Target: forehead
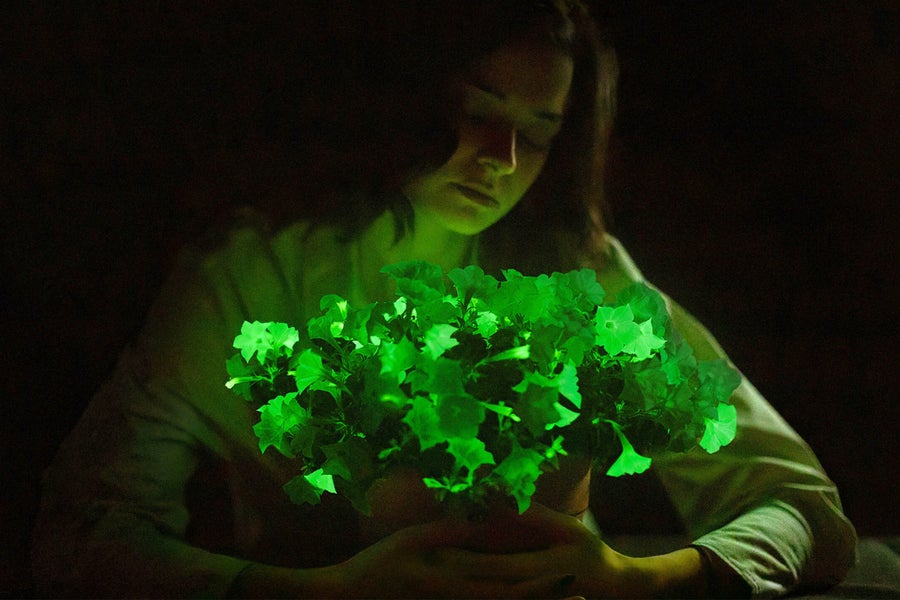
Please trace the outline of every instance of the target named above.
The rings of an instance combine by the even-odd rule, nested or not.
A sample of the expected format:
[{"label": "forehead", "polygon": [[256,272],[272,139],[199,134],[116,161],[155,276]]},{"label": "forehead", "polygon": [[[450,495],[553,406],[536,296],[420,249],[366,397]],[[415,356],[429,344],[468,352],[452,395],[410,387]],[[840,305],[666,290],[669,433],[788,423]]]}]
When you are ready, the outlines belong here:
[{"label": "forehead", "polygon": [[484,84],[499,94],[548,110],[560,113],[565,109],[573,73],[573,60],[560,49],[547,42],[525,40],[512,43],[492,52],[476,63],[471,71],[470,76],[474,83]]}]

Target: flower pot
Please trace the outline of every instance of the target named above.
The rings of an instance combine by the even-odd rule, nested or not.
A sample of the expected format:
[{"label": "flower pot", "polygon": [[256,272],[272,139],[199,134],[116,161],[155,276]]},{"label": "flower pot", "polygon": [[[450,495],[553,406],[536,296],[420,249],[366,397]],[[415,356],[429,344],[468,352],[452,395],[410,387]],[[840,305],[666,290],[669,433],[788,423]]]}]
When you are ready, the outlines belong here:
[{"label": "flower pot", "polygon": [[[367,493],[373,514],[360,516],[360,527],[362,542],[370,544],[402,528],[446,517],[445,508],[435,498],[432,490],[425,487],[420,473],[414,467],[397,468],[387,477],[375,482]],[[536,483],[536,491],[531,500],[560,512],[581,518],[587,510],[590,490],[591,466],[590,457],[569,456],[561,458],[559,470],[543,473]],[[499,498],[483,513],[484,518],[473,520],[471,525],[479,530],[473,536],[482,551],[506,552],[530,549],[536,544],[540,546],[541,540],[530,539],[522,531],[516,532],[514,502]],[[467,526],[462,519],[461,526]]]},{"label": "flower pot", "polygon": [[433,492],[423,484],[421,472],[411,467],[398,467],[391,472],[389,476],[378,480],[372,485],[367,494],[372,513],[371,515],[360,515],[360,530],[362,540],[367,546],[402,528],[435,520],[443,516],[442,507],[435,497]]}]

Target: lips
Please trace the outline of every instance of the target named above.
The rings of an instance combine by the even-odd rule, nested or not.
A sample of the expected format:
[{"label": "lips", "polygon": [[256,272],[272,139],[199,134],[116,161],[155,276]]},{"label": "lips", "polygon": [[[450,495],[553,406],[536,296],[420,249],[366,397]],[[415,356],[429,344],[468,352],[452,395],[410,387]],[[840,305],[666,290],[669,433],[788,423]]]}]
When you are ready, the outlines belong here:
[{"label": "lips", "polygon": [[459,193],[477,204],[490,208],[494,208],[499,207],[499,203],[492,195],[468,185],[453,183],[452,187]]}]

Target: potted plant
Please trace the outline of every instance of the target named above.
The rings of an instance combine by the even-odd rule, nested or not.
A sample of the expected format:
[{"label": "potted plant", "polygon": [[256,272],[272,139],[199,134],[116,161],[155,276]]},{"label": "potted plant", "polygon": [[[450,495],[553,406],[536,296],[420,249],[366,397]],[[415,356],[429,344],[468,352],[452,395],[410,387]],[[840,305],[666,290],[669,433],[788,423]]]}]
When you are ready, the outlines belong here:
[{"label": "potted plant", "polygon": [[[259,406],[260,420],[254,427],[262,453],[271,448],[297,460],[297,476],[284,486],[295,503],[318,503],[323,494],[343,494],[363,515],[377,515],[385,530],[405,524],[409,515],[444,510],[473,514],[497,497],[506,497],[523,513],[534,498],[567,513],[586,498],[591,468],[613,477],[647,470],[654,452],[685,452],[697,446],[712,453],[735,438],[736,412],[728,400],[741,378],[725,361],[698,361],[671,324],[662,295],[644,284],[634,284],[609,303],[594,271],[588,269],[530,277],[508,269],[500,281],[473,265],[444,274],[438,266],[423,262],[406,262],[383,269],[396,283],[397,299],[355,307],[336,295],[322,297],[321,314],[308,321],[303,335],[288,323],[245,322],[233,343],[238,352],[227,363],[229,389]],[[418,504],[415,510],[389,510],[401,502]],[[384,483],[403,481],[401,489]]]}]

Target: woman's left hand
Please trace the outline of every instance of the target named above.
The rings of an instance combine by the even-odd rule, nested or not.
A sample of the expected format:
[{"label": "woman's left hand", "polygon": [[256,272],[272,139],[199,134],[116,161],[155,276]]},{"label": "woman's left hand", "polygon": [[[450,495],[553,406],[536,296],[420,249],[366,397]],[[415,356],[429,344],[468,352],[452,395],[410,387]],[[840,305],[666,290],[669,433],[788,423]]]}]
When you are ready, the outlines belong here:
[{"label": "woman's left hand", "polygon": [[615,551],[589,530],[577,519],[533,502],[531,507],[521,516],[510,510],[492,515],[482,523],[474,525],[471,540],[466,549],[444,548],[439,551],[442,560],[450,561],[474,578],[515,582],[538,577],[545,580],[558,577],[558,597],[582,596],[586,598],[651,597],[658,595],[695,597],[704,595],[705,574],[699,555],[694,548],[686,548],[667,555],[645,558],[632,558]]},{"label": "woman's left hand", "polygon": [[559,577],[559,597],[578,595],[589,597],[620,597],[631,595],[623,585],[628,567],[628,558],[612,549],[575,518],[534,503],[524,514],[519,515],[512,511],[491,514],[485,521],[473,526],[471,541],[467,549],[445,548],[440,550],[442,560],[450,561],[474,577],[515,582],[538,576]]}]

